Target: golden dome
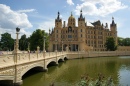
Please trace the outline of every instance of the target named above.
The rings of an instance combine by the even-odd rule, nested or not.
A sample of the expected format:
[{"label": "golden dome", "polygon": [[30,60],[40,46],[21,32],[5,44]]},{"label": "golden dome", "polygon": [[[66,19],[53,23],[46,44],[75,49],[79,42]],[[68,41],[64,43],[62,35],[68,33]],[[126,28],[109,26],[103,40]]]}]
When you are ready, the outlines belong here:
[{"label": "golden dome", "polygon": [[72,15],[72,11],[71,13],[71,17],[70,15],[69,19],[74,19],[76,18]]}]

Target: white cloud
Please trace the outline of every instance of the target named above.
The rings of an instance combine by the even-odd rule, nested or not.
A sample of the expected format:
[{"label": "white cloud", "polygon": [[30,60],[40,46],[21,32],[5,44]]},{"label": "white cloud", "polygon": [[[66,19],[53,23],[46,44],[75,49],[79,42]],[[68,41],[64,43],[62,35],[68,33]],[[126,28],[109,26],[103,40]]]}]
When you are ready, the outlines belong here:
[{"label": "white cloud", "polygon": [[1,33],[8,32],[14,34],[15,32],[15,28],[18,27],[25,29],[27,28],[31,28],[32,26],[33,25],[29,22],[28,17],[25,13],[21,13],[11,10],[10,7],[3,4],[0,4],[0,29]]},{"label": "white cloud", "polygon": [[70,5],[74,5],[73,1],[71,0],[67,0],[67,3]]},{"label": "white cloud", "polygon": [[26,9],[24,10],[19,10],[16,12],[22,13],[33,12],[37,10],[33,9]]},{"label": "white cloud", "polygon": [[[16,39],[16,30],[14,29],[6,29],[0,28],[0,40],[1,38],[1,34],[3,34],[7,32],[7,33],[11,34],[11,37],[15,39]],[[26,29],[21,28],[20,31],[19,37],[20,39],[21,35],[25,34],[27,36],[25,37],[29,37],[32,33],[27,31],[24,30]]]},{"label": "white cloud", "polygon": [[49,32],[49,28],[50,29],[54,28],[55,24],[55,20],[54,22],[55,19],[50,20],[46,21],[45,21],[39,24],[39,29],[46,30],[44,31]]},{"label": "white cloud", "polygon": [[121,2],[122,1],[116,0],[80,0],[84,3],[80,4],[77,4],[75,12],[77,16],[78,15],[81,13],[79,13],[82,8],[83,10],[84,15],[92,15],[101,16],[105,16],[112,13],[122,9],[124,9],[128,7]]}]

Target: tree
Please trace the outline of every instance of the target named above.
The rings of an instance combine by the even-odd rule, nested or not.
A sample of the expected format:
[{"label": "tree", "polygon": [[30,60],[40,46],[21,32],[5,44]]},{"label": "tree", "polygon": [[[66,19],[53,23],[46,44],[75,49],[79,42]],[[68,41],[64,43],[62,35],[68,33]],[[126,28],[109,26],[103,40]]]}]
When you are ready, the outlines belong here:
[{"label": "tree", "polygon": [[1,40],[0,42],[0,49],[1,47]]},{"label": "tree", "polygon": [[108,37],[106,40],[105,46],[107,50],[111,51],[115,51],[117,48],[116,44],[115,46],[115,41],[113,37]]},{"label": "tree", "polygon": [[44,39],[43,41],[43,36],[46,36],[45,44],[46,46],[45,47],[47,51],[48,45],[48,34],[44,32],[46,31],[39,29],[37,29],[37,30],[33,32],[29,39],[30,43],[30,49],[32,50],[36,50],[38,45],[40,48],[40,50],[43,50],[43,43]]},{"label": "tree", "polygon": [[126,46],[130,46],[130,38],[127,38],[123,39],[123,45]]},{"label": "tree", "polygon": [[130,46],[130,38],[124,38],[118,37],[118,45],[121,46]]},{"label": "tree", "polygon": [[22,35],[19,41],[19,46],[20,50],[27,50],[28,46],[28,41],[29,43],[28,38],[27,39],[25,34],[23,35]]},{"label": "tree", "polygon": [[118,44],[119,46],[123,46],[124,45],[123,42],[124,38],[118,37]]},{"label": "tree", "polygon": [[1,42],[1,48],[4,50],[13,50],[14,46],[13,48],[14,44],[14,40],[15,39],[11,38],[11,34],[7,33],[3,33],[5,34],[1,34],[1,39],[0,44]]}]

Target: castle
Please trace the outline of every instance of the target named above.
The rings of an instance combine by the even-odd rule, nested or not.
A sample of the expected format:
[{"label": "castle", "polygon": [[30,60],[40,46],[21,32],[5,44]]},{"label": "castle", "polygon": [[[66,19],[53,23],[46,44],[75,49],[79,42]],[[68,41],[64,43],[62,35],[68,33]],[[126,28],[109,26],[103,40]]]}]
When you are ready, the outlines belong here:
[{"label": "castle", "polygon": [[56,19],[55,20],[55,25],[54,29],[50,30],[49,31],[49,51],[56,51],[54,50],[60,51],[64,50],[75,51],[91,51],[89,50],[98,51],[105,51],[106,49],[104,45],[106,41],[107,37],[113,37],[115,40],[116,45],[117,43],[117,26],[114,21],[114,19],[112,16],[112,23],[110,25],[110,29],[108,28],[108,24],[106,23],[105,27],[99,20],[91,24],[94,26],[91,26],[87,25],[87,24],[84,17],[83,18],[82,9],[80,12],[80,15],[78,19],[78,26],[76,26],[76,20],[72,13],[68,19],[68,23],[67,26],[65,20],[62,25],[62,19],[60,18],[60,14],[58,11],[58,15]]}]

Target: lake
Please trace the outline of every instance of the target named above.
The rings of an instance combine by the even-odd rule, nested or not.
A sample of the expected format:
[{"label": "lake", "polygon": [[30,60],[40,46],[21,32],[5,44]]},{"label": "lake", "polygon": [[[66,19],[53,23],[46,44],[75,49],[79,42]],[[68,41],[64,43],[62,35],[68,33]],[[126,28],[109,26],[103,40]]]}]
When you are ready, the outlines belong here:
[{"label": "lake", "polygon": [[[60,62],[59,65],[55,66],[52,66],[48,67],[48,71],[46,72],[42,72],[34,73],[30,75],[25,75],[25,78],[23,78],[23,84],[20,86],[48,86],[52,83],[56,84],[54,85],[57,86],[76,86],[78,82],[79,82],[82,75],[86,75],[87,74],[92,78],[97,78],[98,73],[102,73],[105,77],[112,77],[115,85],[118,86],[116,85],[130,86],[130,56],[120,56],[118,57],[101,57],[89,58],[77,59],[67,60],[63,62]],[[27,72],[30,73],[32,72]]]}]

